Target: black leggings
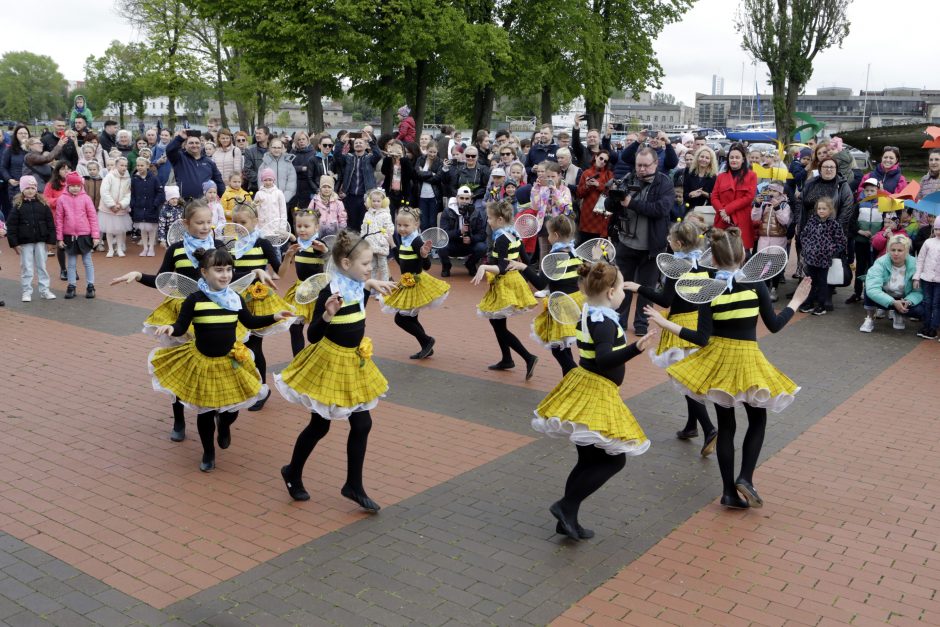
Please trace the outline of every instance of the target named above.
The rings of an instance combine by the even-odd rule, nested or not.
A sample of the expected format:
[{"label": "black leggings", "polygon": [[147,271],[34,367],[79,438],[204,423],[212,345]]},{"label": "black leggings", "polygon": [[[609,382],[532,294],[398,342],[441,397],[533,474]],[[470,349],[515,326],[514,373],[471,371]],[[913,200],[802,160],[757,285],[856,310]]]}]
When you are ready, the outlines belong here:
[{"label": "black leggings", "polygon": [[511,361],[510,349],[514,350],[518,355],[528,362],[532,359],[532,354],[528,351],[517,337],[508,328],[507,318],[495,319],[490,318],[489,321],[495,333],[500,349],[502,362],[507,362]]},{"label": "black leggings", "polygon": [[185,427],[184,407],[180,401],[177,398],[172,404],[174,424],[173,429],[175,431],[182,431]]},{"label": "black leggings", "polygon": [[422,348],[432,339],[426,333],[417,316],[405,316],[400,313],[396,313],[394,317],[395,324],[409,334],[416,338]]},{"label": "black leggings", "polygon": [[697,424],[701,426],[704,435],[711,433],[715,428],[710,420],[706,406],[702,403],[686,395],[688,414],[686,426],[684,428],[685,431],[690,431],[695,428]]},{"label": "black leggings", "polygon": [[[715,405],[718,425],[718,435],[716,452],[723,485],[723,494],[727,496],[736,496],[734,469],[734,439],[736,426],[734,409]],[[748,426],[742,446],[742,459],[739,477],[753,483],[753,474],[762,446],[765,434],[767,414],[766,409],[754,407],[744,404],[748,420]]]},{"label": "black leggings", "polygon": [[856,241],[854,244],[856,269],[855,267],[854,294],[861,299],[863,286],[863,281],[857,277],[866,275],[872,263],[872,250],[870,242],[867,240],[863,242]]},{"label": "black leggings", "polygon": [[289,330],[292,353],[295,357],[305,346],[304,324],[300,323],[290,325]]},{"label": "black leggings", "polygon": [[56,255],[58,263],[60,268],[60,272],[66,272],[66,261],[65,250],[56,246]]},{"label": "black leggings", "polygon": [[608,455],[604,449],[591,445],[577,445],[578,459],[566,482],[564,497],[559,502],[564,514],[576,521],[581,503],[600,488],[611,478],[625,467],[626,454]]},{"label": "black leggings", "polygon": [[562,370],[563,376],[576,367],[576,364],[570,347],[562,348],[556,347],[551,349],[552,354],[553,356],[559,364]]},{"label": "black leggings", "polygon": [[220,434],[227,432],[230,427],[238,417],[238,412],[224,412],[220,413],[214,410],[198,414],[197,419],[197,426],[201,442],[204,450],[203,461],[213,460],[215,456],[214,440],[216,415],[219,419],[219,427]]},{"label": "black leggings", "polygon": [[249,349],[254,353],[254,362],[260,374],[262,383],[266,383],[266,359],[263,352],[263,345],[262,347],[263,338],[252,334],[244,344]]},{"label": "black leggings", "polygon": [[[368,440],[368,436],[372,426],[370,411],[360,411],[351,414],[349,418],[350,430],[347,442],[347,475],[345,487],[359,493],[363,493],[362,473]],[[310,423],[299,435],[295,444],[290,464],[290,477],[301,478],[305,464],[316,445],[329,432],[331,421],[312,411]]]}]

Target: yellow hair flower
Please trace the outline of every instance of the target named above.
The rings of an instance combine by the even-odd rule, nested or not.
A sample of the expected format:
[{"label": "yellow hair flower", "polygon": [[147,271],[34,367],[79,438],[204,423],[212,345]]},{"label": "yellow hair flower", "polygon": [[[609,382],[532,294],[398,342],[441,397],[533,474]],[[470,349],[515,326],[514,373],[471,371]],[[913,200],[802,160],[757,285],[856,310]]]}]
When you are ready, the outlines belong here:
[{"label": "yellow hair flower", "polygon": [[249,296],[254,300],[262,300],[266,298],[269,294],[269,288],[264,284],[260,282],[256,282],[251,285],[248,290]]},{"label": "yellow hair flower", "polygon": [[365,336],[361,341],[359,346],[356,351],[360,359],[360,368],[364,366],[366,360],[372,359],[373,351],[373,345],[371,339]]},{"label": "yellow hair flower", "polygon": [[414,287],[416,283],[416,277],[411,273],[405,273],[401,275],[400,284],[404,287]]}]

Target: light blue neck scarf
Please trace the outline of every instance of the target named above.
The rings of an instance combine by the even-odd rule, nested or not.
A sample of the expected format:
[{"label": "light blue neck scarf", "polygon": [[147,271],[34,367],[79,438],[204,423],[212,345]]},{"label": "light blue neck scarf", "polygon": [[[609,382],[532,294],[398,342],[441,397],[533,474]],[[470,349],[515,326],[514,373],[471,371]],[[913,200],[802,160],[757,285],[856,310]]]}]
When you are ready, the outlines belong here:
[{"label": "light blue neck scarf", "polygon": [[187,232],[183,233],[183,242],[185,254],[192,264],[194,268],[198,268],[199,264],[194,255],[195,251],[201,248],[207,251],[212,250],[215,246],[215,242],[211,232],[208,238],[201,239],[196,238]]},{"label": "light blue neck scarf", "polygon": [[200,289],[212,302],[226,310],[237,312],[241,310],[241,299],[239,295],[228,286],[220,290],[212,290],[204,279],[200,278],[197,283]]}]

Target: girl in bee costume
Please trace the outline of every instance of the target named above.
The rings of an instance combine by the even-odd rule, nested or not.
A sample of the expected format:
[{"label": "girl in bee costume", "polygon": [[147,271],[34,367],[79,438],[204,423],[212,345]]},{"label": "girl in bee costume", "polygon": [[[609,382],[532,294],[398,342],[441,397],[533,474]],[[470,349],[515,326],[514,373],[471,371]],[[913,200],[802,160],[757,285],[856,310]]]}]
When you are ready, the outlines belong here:
[{"label": "girl in bee costume", "polygon": [[[698,265],[703,253],[702,247],[703,235],[698,225],[690,219],[676,223],[672,226],[667,240],[674,254],[661,253],[657,258],[659,269],[667,279],[661,291],[632,282],[624,282],[625,289],[638,293],[657,305],[669,309],[668,319],[680,326],[696,330],[698,318],[698,306],[676,296],[676,282],[680,277],[695,278],[710,278],[708,270]],[[676,437],[685,440],[698,436],[697,424],[701,426],[704,437],[701,456],[709,456],[714,450],[718,432],[710,420],[705,404],[691,397],[685,396],[689,415],[685,427],[676,433]],[[663,331],[657,348],[649,354],[654,364],[661,368],[665,368],[683,359],[700,347],[668,331]]]},{"label": "girl in bee costume", "polygon": [[[779,413],[793,401],[800,387],[766,360],[757,343],[756,330],[758,315],[771,332],[779,332],[792,317],[795,310],[805,301],[810,289],[810,282],[804,278],[789,304],[779,315],[775,311],[765,282],[786,266],[786,253],[780,247],[770,247],[757,253],[742,267],[745,255],[739,228],[731,227],[725,230],[715,229],[711,232],[711,254],[718,271],[713,279],[680,279],[675,289],[681,297],[700,303],[696,331],[666,319],[652,307],[646,307],[650,320],[661,328],[703,348],[667,368],[667,372],[680,390],[700,401],[711,400],[715,405],[718,423],[717,456],[723,484],[722,505],[731,508],[761,507],[763,502],[753,485],[753,475],[764,438],[767,408]],[[743,442],[741,472],[735,480],[734,471],[735,407],[744,406],[748,419],[748,428]]]},{"label": "girl in bee costume", "polygon": [[324,272],[327,247],[319,238],[319,219],[316,210],[305,208],[296,208],[294,212],[294,228],[297,242],[290,246],[284,257],[283,265],[288,265],[292,262],[296,269],[297,280],[285,295],[285,300],[296,312],[295,323],[291,325],[290,332],[292,353],[295,357],[304,347],[305,343],[303,332],[304,323],[311,323],[313,313],[314,303],[300,304],[296,302],[296,290],[303,281],[314,275]]},{"label": "girl in bee costume", "polygon": [[625,363],[652,345],[655,335],[646,335],[634,344],[628,345],[616,311],[624,299],[622,276],[616,267],[603,261],[594,264],[586,263],[579,268],[580,286],[585,296],[578,333],[579,366],[569,371],[563,379],[539,405],[532,420],[533,429],[551,437],[567,437],[577,448],[578,460],[566,483],[564,497],[550,507],[550,512],[557,520],[556,531],[575,540],[593,537],[594,532],[581,526],[578,520],[579,505],[624,467],[627,455],[640,455],[648,449],[650,444],[642,429],[620,397],[619,388],[624,379]]},{"label": "girl in bee costume", "polygon": [[195,339],[174,347],[153,349],[150,356],[150,370],[154,389],[172,395],[184,405],[198,413],[197,424],[204,451],[200,470],[207,473],[215,468],[215,451],[213,441],[216,421],[219,427],[218,440],[220,448],[227,449],[231,440],[230,427],[237,417],[239,410],[252,405],[269,390],[261,382],[250,351],[236,340],[236,326],[239,321],[247,328],[261,328],[290,317],[289,310],[263,316],[250,315],[243,299],[229,287],[233,272],[233,259],[225,249],[197,249],[195,253],[201,275],[197,291],[185,297],[175,324],[162,326],[155,331],[157,335],[183,336],[192,325]]},{"label": "girl in bee costume", "polygon": [[[280,262],[274,247],[258,230],[258,219],[255,207],[251,204],[236,202],[232,213],[234,222],[246,228],[249,235],[236,241],[233,251],[235,262],[235,278],[238,279],[250,272],[257,270],[263,270],[269,265],[275,274],[280,270]],[[249,311],[254,315],[265,315],[284,310],[290,310],[290,305],[272,289],[262,281],[255,281],[241,294]],[[255,361],[262,378],[262,382],[266,384],[266,358],[263,351],[263,340],[266,336],[289,330],[292,320],[285,320],[253,331],[245,344],[255,355]],[[260,411],[271,394],[268,389],[267,394],[247,411]]]},{"label": "girl in bee costume", "polygon": [[388,293],[395,283],[367,279],[371,270],[373,254],[368,242],[352,232],[344,230],[339,233],[331,250],[332,265],[328,284],[319,291],[308,333],[310,344],[299,353],[283,371],[275,375],[275,385],[286,400],[302,405],[311,411],[310,423],[298,436],[290,463],[280,470],[291,498],[302,501],[310,499],[302,481],[303,468],[315,446],[329,432],[331,420],[349,420],[350,428],[347,444],[347,479],[340,493],[370,512],[378,511],[380,506],[368,496],[363,485],[363,465],[372,421],[370,412],[388,389],[388,383],[372,360],[372,342],[365,335],[365,305],[369,290]]},{"label": "girl in bee costume", "polygon": [[493,231],[493,246],[488,264],[481,265],[471,283],[479,285],[485,277],[489,284],[488,290],[477,306],[478,315],[488,319],[496,335],[502,357],[498,363],[488,366],[489,370],[506,370],[516,367],[510,355],[510,348],[521,356],[526,364],[526,381],[532,377],[538,358],[527,350],[518,338],[508,329],[507,317],[530,310],[537,303],[520,271],[527,269],[528,259],[520,239],[511,224],[513,217],[511,204],[505,201],[490,203],[486,206],[488,224]]},{"label": "girl in bee costume", "polygon": [[[585,301],[583,294],[578,288],[578,270],[584,261],[576,255],[574,244],[574,223],[564,214],[549,219],[545,223],[551,248],[548,254],[567,253],[567,258],[563,260],[564,269],[559,271],[558,278],[548,277],[548,290],[553,293],[559,291],[570,295],[580,307]],[[561,324],[553,318],[547,308],[547,299],[544,308],[532,323],[531,337],[543,347],[551,350],[553,356],[561,367],[563,376],[576,367],[571,348],[576,342],[576,325]]]},{"label": "girl in bee costume", "polygon": [[420,210],[404,204],[399,210],[396,217],[396,232],[390,254],[398,263],[401,273],[401,277],[397,287],[390,295],[382,298],[383,303],[382,310],[386,313],[395,313],[394,321],[398,326],[418,340],[421,349],[409,357],[412,359],[424,359],[432,355],[435,339],[427,334],[418,319],[419,309],[439,307],[448,296],[450,285],[423,271],[430,269],[431,264],[430,255],[432,243],[423,241],[421,233],[417,230],[420,223]]}]

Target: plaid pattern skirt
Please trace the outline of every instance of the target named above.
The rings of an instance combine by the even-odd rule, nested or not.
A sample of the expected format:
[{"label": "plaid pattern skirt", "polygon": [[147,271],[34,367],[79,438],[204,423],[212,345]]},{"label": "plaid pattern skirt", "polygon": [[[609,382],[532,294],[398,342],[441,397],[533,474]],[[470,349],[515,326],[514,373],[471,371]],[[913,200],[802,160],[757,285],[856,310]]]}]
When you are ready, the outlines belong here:
[{"label": "plaid pattern skirt", "polygon": [[294,310],[296,316],[293,320],[293,323],[308,323],[312,321],[313,313],[315,306],[315,302],[311,302],[306,304],[300,304],[296,302],[296,290],[303,281],[297,280],[286,293],[284,299],[288,306]]},{"label": "plaid pattern skirt", "polygon": [[[156,329],[165,325],[172,325],[176,322],[184,299],[166,297],[162,303],[152,312],[144,322],[142,333],[149,335],[155,335]],[[181,336],[170,336],[166,335],[156,336],[157,341],[160,346],[167,347],[177,346],[186,343],[194,337],[193,329],[191,324],[189,331]],[[241,342],[246,341],[250,331],[239,322],[236,325],[236,338]]]},{"label": "plaid pattern skirt", "polygon": [[779,412],[792,403],[800,388],[789,378],[770,363],[762,353],[756,341],[731,339],[713,336],[707,345],[681,361],[667,368],[667,372],[680,391],[701,402],[711,401],[724,407],[737,407],[746,404]]},{"label": "plaid pattern skirt", "polygon": [[400,283],[391,294],[381,297],[383,313],[399,313],[405,316],[417,316],[419,309],[439,307],[446,299],[450,289],[449,284],[425,272],[413,275],[416,284],[408,288]]},{"label": "plaid pattern skirt", "polygon": [[[543,300],[543,309],[532,323],[530,336],[545,349],[566,348],[576,345],[577,324],[571,325],[565,325],[558,322],[551,316],[547,308],[548,300],[547,298]],[[584,295],[579,291],[569,294],[581,308],[584,304]]]},{"label": "plaid pattern skirt", "polygon": [[593,445],[603,449],[609,454],[640,455],[648,450],[650,442],[631,412],[621,399],[618,386],[608,379],[580,367],[570,371],[539,405],[531,422],[532,429],[551,437],[566,437],[576,445]]},{"label": "plaid pattern skirt", "polygon": [[284,370],[274,376],[276,388],[287,401],[300,404],[327,419],[346,419],[354,412],[373,409],[380,398],[388,391],[388,383],[370,357],[361,358],[357,349],[339,346],[325,337],[316,343],[305,347]]},{"label": "plaid pattern skirt", "polygon": [[[660,334],[660,340],[656,349],[649,353],[653,364],[661,368],[665,368],[680,361],[701,347],[692,343],[668,331],[663,330]],[[693,330],[697,330],[698,311],[669,315],[667,319],[683,327]]]},{"label": "plaid pattern skirt", "polygon": [[218,357],[206,357],[196,348],[194,340],[184,344],[173,347],[153,349],[149,356],[149,369],[154,390],[169,394],[177,399],[186,407],[199,413],[216,410],[221,412],[236,411],[249,407],[268,394],[267,386],[261,383],[260,375],[252,358],[241,364],[229,355]]},{"label": "plaid pattern skirt", "polygon": [[485,273],[489,286],[487,291],[477,307],[478,316],[495,319],[507,318],[513,315],[527,311],[537,305],[537,301],[519,271],[512,270],[500,275]]},{"label": "plaid pattern skirt", "polygon": [[[260,283],[254,283],[240,294],[245,300],[248,311],[255,316],[272,315],[285,310],[293,310],[292,306],[271,288]],[[287,331],[294,322],[294,318],[287,318],[265,327],[249,330],[252,335],[263,337]],[[255,298],[249,293],[259,285],[263,285],[268,292],[263,298]]]}]

